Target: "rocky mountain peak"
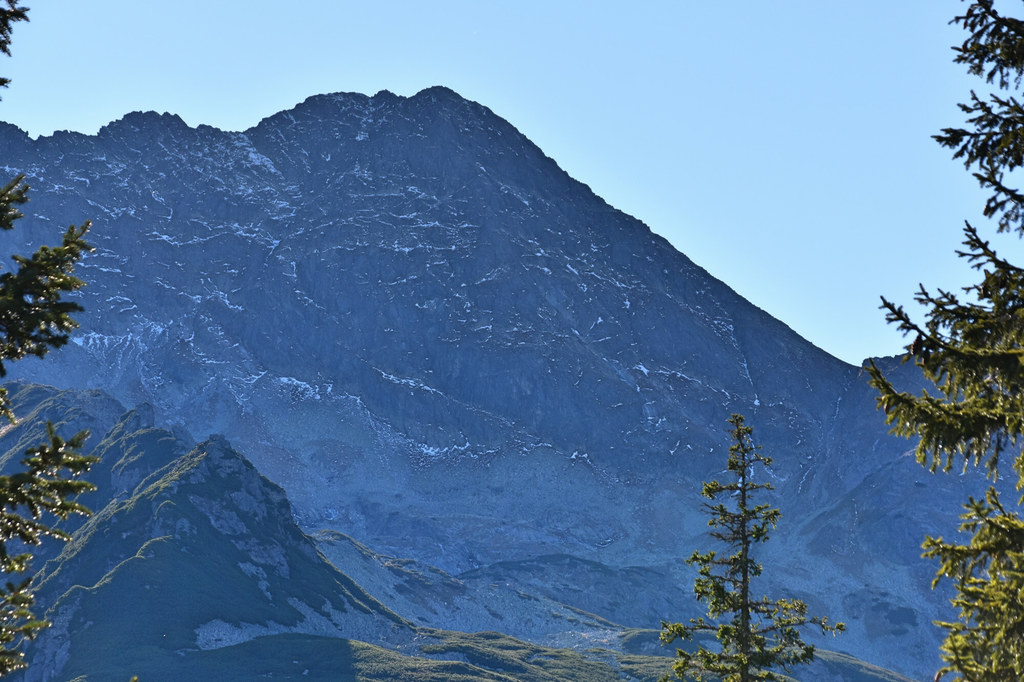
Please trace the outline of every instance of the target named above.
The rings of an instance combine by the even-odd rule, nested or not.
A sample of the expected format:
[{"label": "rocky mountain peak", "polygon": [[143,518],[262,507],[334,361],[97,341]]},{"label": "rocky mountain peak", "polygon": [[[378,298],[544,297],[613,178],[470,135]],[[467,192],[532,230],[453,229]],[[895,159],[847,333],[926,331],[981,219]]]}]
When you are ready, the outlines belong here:
[{"label": "rocky mountain peak", "polygon": [[[30,229],[11,237],[28,239],[92,217],[97,251],[83,263],[82,327],[66,348],[44,362],[20,362],[16,373],[62,387],[102,388],[126,405],[149,402],[156,422],[191,442],[221,432],[287,493],[296,519],[309,531],[328,529],[457,575],[502,563],[525,570],[537,556],[568,555],[576,565],[619,571],[644,566],[644,588],[692,604],[680,560],[705,534],[699,483],[722,469],[727,447],[726,418],[743,412],[775,462],[777,495],[786,523],[773,558],[788,590],[848,624],[847,647],[883,664],[898,661],[908,649],[933,650],[929,632],[897,629],[904,605],[928,623],[937,599],[927,589],[930,572],[913,547],[901,551],[869,529],[896,525],[921,538],[944,513],[932,496],[898,509],[891,503],[917,465],[899,457],[907,444],[888,437],[859,370],[830,357],[731,291],[640,222],[614,209],[564,172],[506,120],[442,87],[409,96],[336,94],[316,96],[241,133],[188,127],[176,116],[132,113],[93,136],[61,136],[26,142],[20,130],[0,127],[8,168],[27,172],[34,187]],[[655,626],[666,617],[651,600],[637,600],[629,624]],[[812,549],[823,570],[810,572],[804,559]],[[884,579],[865,578],[864,557]],[[880,649],[874,638],[881,631],[895,643]]]}]

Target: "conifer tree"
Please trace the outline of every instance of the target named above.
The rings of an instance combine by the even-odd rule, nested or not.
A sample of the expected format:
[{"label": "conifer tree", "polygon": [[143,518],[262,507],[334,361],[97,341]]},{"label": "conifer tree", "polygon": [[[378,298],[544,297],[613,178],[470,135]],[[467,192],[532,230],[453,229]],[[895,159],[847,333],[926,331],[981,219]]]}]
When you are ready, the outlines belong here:
[{"label": "conifer tree", "polygon": [[754,483],[755,467],[769,469],[773,461],[752,443],[752,428],[745,425],[743,415],[733,414],[730,419],[733,442],[729,450],[728,464],[729,482],[721,483],[716,480],[704,483],[702,495],[713,502],[702,505],[709,516],[710,535],[728,548],[729,554],[695,551],[686,562],[699,568],[693,592],[707,607],[708,618],[691,619],[689,625],[662,623],[661,643],[670,643],[678,639],[687,640],[700,633],[714,634],[720,645],[720,652],[700,647],[693,653],[678,648],[673,670],[679,679],[719,679],[723,682],[743,682],[781,679],[774,671],[787,671],[794,665],[809,663],[814,657],[814,646],[801,641],[800,628],[809,625],[819,626],[823,633],[843,631],[843,623],[830,625],[826,619],[808,617],[806,604],[800,600],[757,598],[752,597],[752,580],[762,574],[762,566],[753,557],[753,547],[768,540],[781,515],[779,510],[765,503],[755,504],[756,491],[772,489],[771,483]]},{"label": "conifer tree", "polygon": [[[902,307],[882,298],[887,319],[912,339],[903,361],[913,360],[935,387],[917,396],[897,390],[873,362],[868,365],[872,384],[879,392],[878,402],[895,434],[917,438],[917,460],[934,471],[982,467],[993,480],[1006,473],[1005,460],[1009,459],[1019,490],[1024,489],[1024,455],[1020,452],[1024,430],[1024,269],[1002,258],[974,225],[966,222],[963,256],[981,277],[961,295],[940,289],[934,294],[921,287],[915,298],[926,310],[923,322],[916,322]],[[960,536],[953,541],[929,537],[924,540],[924,556],[939,561],[934,586],[946,578],[954,582],[959,621],[936,623],[947,632],[941,651],[944,665],[935,678],[952,672],[954,680],[1018,682],[1024,678],[1024,526],[1019,511],[1022,498],[1008,505],[992,485],[981,498],[970,498],[961,517]],[[944,129],[934,138],[962,161],[988,195],[982,215],[993,220],[998,231],[1024,236],[1024,194],[1015,185],[1024,161],[1024,108],[1014,95],[1024,74],[1024,21],[997,13],[992,0],[977,0],[952,21],[967,30],[967,38],[955,51],[954,61],[967,67],[970,74],[983,78],[994,93],[983,96],[971,91],[969,103],[959,105],[966,118],[966,127]]]},{"label": "conifer tree", "polygon": [[[26,666],[20,646],[47,624],[32,613],[31,577],[15,579],[15,575],[27,573],[32,552],[14,550],[38,545],[45,536],[68,540],[68,535],[50,524],[50,518],[65,519],[71,515],[89,513],[75,498],[94,486],[78,478],[95,459],[79,452],[88,434],[82,431],[67,441],[58,436],[52,424],[47,424],[47,442],[26,452],[18,471],[0,477],[0,571],[11,577],[0,586],[0,676]],[[68,342],[68,334],[76,325],[70,314],[82,310],[77,304],[61,298],[84,284],[73,275],[74,266],[90,247],[83,239],[90,225],[86,223],[79,227],[68,227],[59,247],[42,246],[30,257],[14,255],[15,269],[0,274],[0,378],[6,374],[4,363],[31,355],[40,357]],[[0,229],[11,230],[23,215],[17,208],[28,200],[28,187],[22,174],[0,189]],[[13,23],[27,20],[27,8],[18,6],[15,0],[6,0],[0,11],[0,52],[9,55]],[[6,389],[0,388],[0,417],[13,424],[15,420]],[[0,78],[0,87],[7,87],[8,79]]]}]

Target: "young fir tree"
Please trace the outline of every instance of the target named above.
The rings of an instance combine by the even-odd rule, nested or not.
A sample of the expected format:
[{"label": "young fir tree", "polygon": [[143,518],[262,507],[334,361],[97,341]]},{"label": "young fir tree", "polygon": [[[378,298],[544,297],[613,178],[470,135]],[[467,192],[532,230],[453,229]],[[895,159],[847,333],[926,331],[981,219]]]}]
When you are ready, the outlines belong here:
[{"label": "young fir tree", "polygon": [[756,491],[773,489],[770,483],[754,483],[755,467],[769,468],[773,461],[752,444],[752,428],[745,425],[743,415],[733,414],[729,421],[733,428],[727,468],[731,481],[723,484],[715,480],[704,484],[702,494],[714,503],[704,503],[703,507],[709,516],[710,535],[728,547],[728,554],[694,552],[687,562],[699,567],[694,586],[695,596],[706,604],[709,621],[703,618],[691,619],[689,625],[662,623],[661,643],[670,643],[678,639],[687,640],[700,633],[715,634],[722,650],[713,651],[700,647],[693,653],[678,649],[673,671],[678,678],[717,679],[727,682],[782,679],[772,671],[787,671],[794,665],[809,663],[814,657],[814,646],[801,641],[800,629],[808,624],[820,627],[823,633],[843,631],[843,623],[829,625],[826,619],[807,617],[807,606],[803,601],[751,596],[752,579],[762,574],[762,567],[752,555],[754,544],[765,542],[781,516],[779,510],[765,503],[754,504]]},{"label": "young fir tree", "polygon": [[[0,676],[26,666],[20,648],[25,639],[31,638],[46,624],[32,613],[31,577],[14,580],[14,574],[26,574],[31,553],[11,549],[38,545],[44,537],[68,539],[66,534],[48,524],[50,518],[64,519],[73,514],[87,513],[87,509],[75,500],[79,494],[94,487],[78,478],[95,459],[79,452],[88,434],[82,431],[66,442],[57,435],[52,424],[47,424],[47,442],[26,452],[18,471],[0,477],[0,571],[12,577],[0,587]],[[30,257],[14,255],[15,269],[0,274],[0,378],[6,374],[4,362],[34,355],[39,357],[67,342],[69,333],[76,325],[70,315],[82,308],[61,298],[84,284],[73,275],[74,266],[89,247],[84,238],[89,223],[68,228],[59,247],[42,247]],[[17,207],[29,200],[23,174],[0,189],[0,229],[11,230],[22,215]],[[0,9],[0,52],[8,54],[13,23],[27,19],[27,8],[17,6],[16,0],[7,0]],[[5,389],[0,388],[0,417],[14,424],[14,415]],[[8,79],[0,78],[0,87],[6,87]]]},{"label": "young fir tree", "polygon": [[[880,392],[878,402],[895,434],[918,438],[916,458],[932,470],[982,466],[994,481],[1009,457],[1019,491],[1024,487],[1024,457],[1020,449],[1024,426],[1024,270],[999,256],[973,225],[966,223],[963,257],[981,274],[977,284],[966,288],[964,296],[941,290],[933,294],[921,287],[916,299],[926,310],[922,324],[914,321],[902,307],[882,299],[888,318],[913,340],[903,361],[913,359],[936,389],[916,396],[896,390],[874,363],[869,364],[872,385]],[[981,499],[969,498],[956,541],[927,537],[924,555],[939,562],[934,585],[947,578],[954,582],[959,621],[936,623],[947,632],[940,652],[945,664],[935,679],[952,672],[955,680],[1018,682],[1024,678],[1024,526],[1019,511],[1022,498],[1009,505],[991,485]],[[1015,97],[998,91],[1019,91],[1024,68],[1024,21],[997,13],[992,0],[978,0],[954,19],[969,35],[955,51],[955,62],[966,65],[971,74],[984,78],[997,93],[982,97],[972,91],[969,103],[959,105],[968,120],[965,128],[946,128],[934,139],[954,152],[989,195],[982,214],[995,221],[998,231],[1024,235],[1024,195],[1014,186],[1024,159],[1024,109]]]}]

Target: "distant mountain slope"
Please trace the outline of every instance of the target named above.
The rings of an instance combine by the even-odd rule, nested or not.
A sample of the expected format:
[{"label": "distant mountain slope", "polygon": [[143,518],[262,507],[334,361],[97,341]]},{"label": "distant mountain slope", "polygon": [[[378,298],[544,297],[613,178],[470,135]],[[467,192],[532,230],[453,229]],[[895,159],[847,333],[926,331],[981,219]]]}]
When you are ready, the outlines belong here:
[{"label": "distant mountain slope", "polygon": [[[90,445],[103,457],[88,476],[99,488],[83,498],[97,512],[84,523],[72,523],[73,540],[62,549],[57,542],[41,546],[36,559],[50,557],[39,577],[38,606],[54,624],[26,647],[30,668],[14,677],[23,680],[121,680],[136,675],[148,681],[193,679],[250,680],[262,677],[332,680],[585,680],[656,679],[670,666],[669,651],[656,646],[657,632],[630,632],[540,597],[517,591],[499,596],[494,588],[455,579],[405,560],[384,557],[348,539],[324,538],[331,545],[351,544],[355,554],[335,553],[333,566],[294,525],[282,490],[262,477],[219,436],[192,448],[152,423],[152,412],[145,404],[120,415],[121,406],[101,392],[61,392],[41,386],[14,385],[12,392],[17,409],[30,417],[0,436],[0,452],[6,462],[34,443],[46,418],[55,422],[60,430],[87,428],[93,433]],[[388,584],[407,598],[401,603],[415,613],[429,601],[455,611],[472,604],[469,594],[476,591],[478,603],[502,612],[514,626],[510,599],[535,618],[554,607],[574,623],[581,637],[575,650],[543,648],[494,632],[469,634],[416,627],[388,609],[348,576],[352,567],[380,592],[395,597]],[[838,671],[841,679],[894,681],[899,677],[826,652],[813,674]]]},{"label": "distant mountain slope", "polygon": [[[730,412],[743,412],[773,458],[783,523],[769,550],[766,590],[795,590],[817,609],[850,624],[839,646],[867,660],[919,675],[932,669],[937,636],[929,622],[942,614],[942,599],[928,590],[931,569],[918,558],[920,537],[953,528],[964,481],[938,480],[916,488],[925,473],[904,457],[907,443],[889,438],[860,372],[817,349],[712,277],[635,219],[615,210],[563,171],[507,122],[442,87],[411,96],[319,95],[242,133],[189,127],[176,116],[134,112],[91,136],[63,133],[33,141],[13,126],[0,127],[0,154],[10,171],[28,172],[35,191],[18,250],[51,239],[60,226],[92,217],[97,252],[84,263],[83,329],[55,360],[20,363],[19,374],[62,387],[102,388],[125,404],[152,403],[157,419],[196,441],[221,432],[287,493],[303,529],[339,531],[390,555],[412,558],[456,576],[469,572],[536,584],[533,572],[553,555],[596,572],[582,581],[600,585],[605,572],[644,577],[642,598],[587,593],[585,610],[641,628],[695,614],[683,557],[706,543],[699,484],[721,468],[728,442],[724,427]],[[509,634],[540,638],[547,623]],[[567,585],[551,598],[571,603],[573,589]]]},{"label": "distant mountain slope", "polygon": [[[31,665],[19,680],[123,680],[135,675],[151,681],[193,679],[248,680],[260,678],[318,680],[582,680],[655,679],[670,666],[666,650],[650,646],[657,634],[626,632],[608,623],[587,624],[587,617],[569,610],[567,617],[598,636],[576,650],[545,648],[494,632],[470,634],[415,628],[350,579],[347,568],[354,567],[386,594],[388,586],[365,565],[368,559],[394,579],[394,586],[409,597],[404,606],[433,595],[449,599],[478,588],[429,569],[420,575],[410,561],[387,558],[348,540],[357,552],[330,564],[292,521],[284,494],[218,436],[192,448],[152,423],[152,412],[144,405],[124,414],[115,400],[98,392],[60,392],[41,386],[13,385],[16,408],[32,417],[0,436],[0,454],[9,461],[37,437],[44,418],[56,422],[59,429],[88,428],[93,432],[91,444],[103,458],[88,475],[99,489],[83,498],[97,512],[84,523],[74,523],[74,540],[62,549],[56,544],[43,545],[36,558],[50,557],[39,577],[38,605],[54,624],[26,647]],[[898,680],[891,674],[855,677],[867,667],[855,660],[840,660],[837,670],[852,680]],[[519,593],[514,599],[535,604],[535,616],[551,606],[542,599]],[[491,589],[480,600],[495,609],[504,606]],[[819,671],[827,671],[834,654],[824,653]]]},{"label": "distant mountain slope", "polygon": [[[266,635],[304,633],[396,644],[412,640],[413,632],[406,620],[388,610],[327,561],[293,522],[285,493],[265,479],[221,438],[215,437],[189,450],[168,433],[154,428],[144,408],[124,414],[95,446],[104,458],[89,477],[100,489],[86,498],[97,512],[76,530],[73,540],[46,564],[37,581],[40,600],[54,624],[33,648],[28,679],[71,678],[87,674],[106,680],[151,665],[150,656],[174,657],[185,652],[218,649]],[[32,387],[14,392],[18,405],[45,395],[43,409],[58,417],[81,412],[76,395],[47,395],[46,390]],[[95,416],[81,416],[90,427],[102,429]],[[19,437],[10,457],[24,444]],[[10,435],[0,441],[10,446]]]}]

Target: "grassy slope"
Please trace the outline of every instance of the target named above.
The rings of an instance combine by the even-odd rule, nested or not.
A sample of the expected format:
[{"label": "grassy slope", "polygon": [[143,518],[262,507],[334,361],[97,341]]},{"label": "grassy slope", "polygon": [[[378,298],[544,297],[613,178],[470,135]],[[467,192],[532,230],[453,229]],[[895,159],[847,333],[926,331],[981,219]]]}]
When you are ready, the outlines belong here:
[{"label": "grassy slope", "polygon": [[[176,682],[186,679],[215,679],[225,682],[245,682],[256,679],[337,682],[352,680],[416,680],[420,682],[461,682],[470,680],[504,682],[547,682],[560,681],[617,682],[624,679],[653,682],[667,672],[671,660],[666,656],[617,653],[599,649],[586,652],[541,647],[497,633],[459,633],[439,631],[423,631],[430,643],[422,645],[422,656],[413,656],[357,641],[304,634],[281,634],[262,637],[237,645],[214,650],[174,653],[162,648],[131,648],[117,656],[96,657],[91,672],[72,678],[78,682],[101,680],[125,680],[134,673],[147,682]],[[912,682],[907,678],[875,668],[843,654],[821,651],[816,664],[793,672],[792,680],[840,679],[849,682]]]},{"label": "grassy slope", "polygon": [[[807,682],[815,682],[822,679],[839,680],[846,682],[914,682],[910,678],[870,664],[845,654],[817,647],[815,653],[815,661],[808,665],[793,669],[791,679]],[[671,662],[665,659],[673,655],[674,646],[661,647],[659,643],[659,631],[647,629],[631,629],[622,633],[621,648],[626,654],[620,657],[620,662],[625,670],[633,666],[636,672],[630,672],[640,679],[656,679],[657,675],[653,678],[645,678],[644,673],[657,667],[660,659],[663,672]],[[706,647],[714,650],[715,641],[710,638],[699,643]],[[635,661],[630,656],[637,656]]]}]

